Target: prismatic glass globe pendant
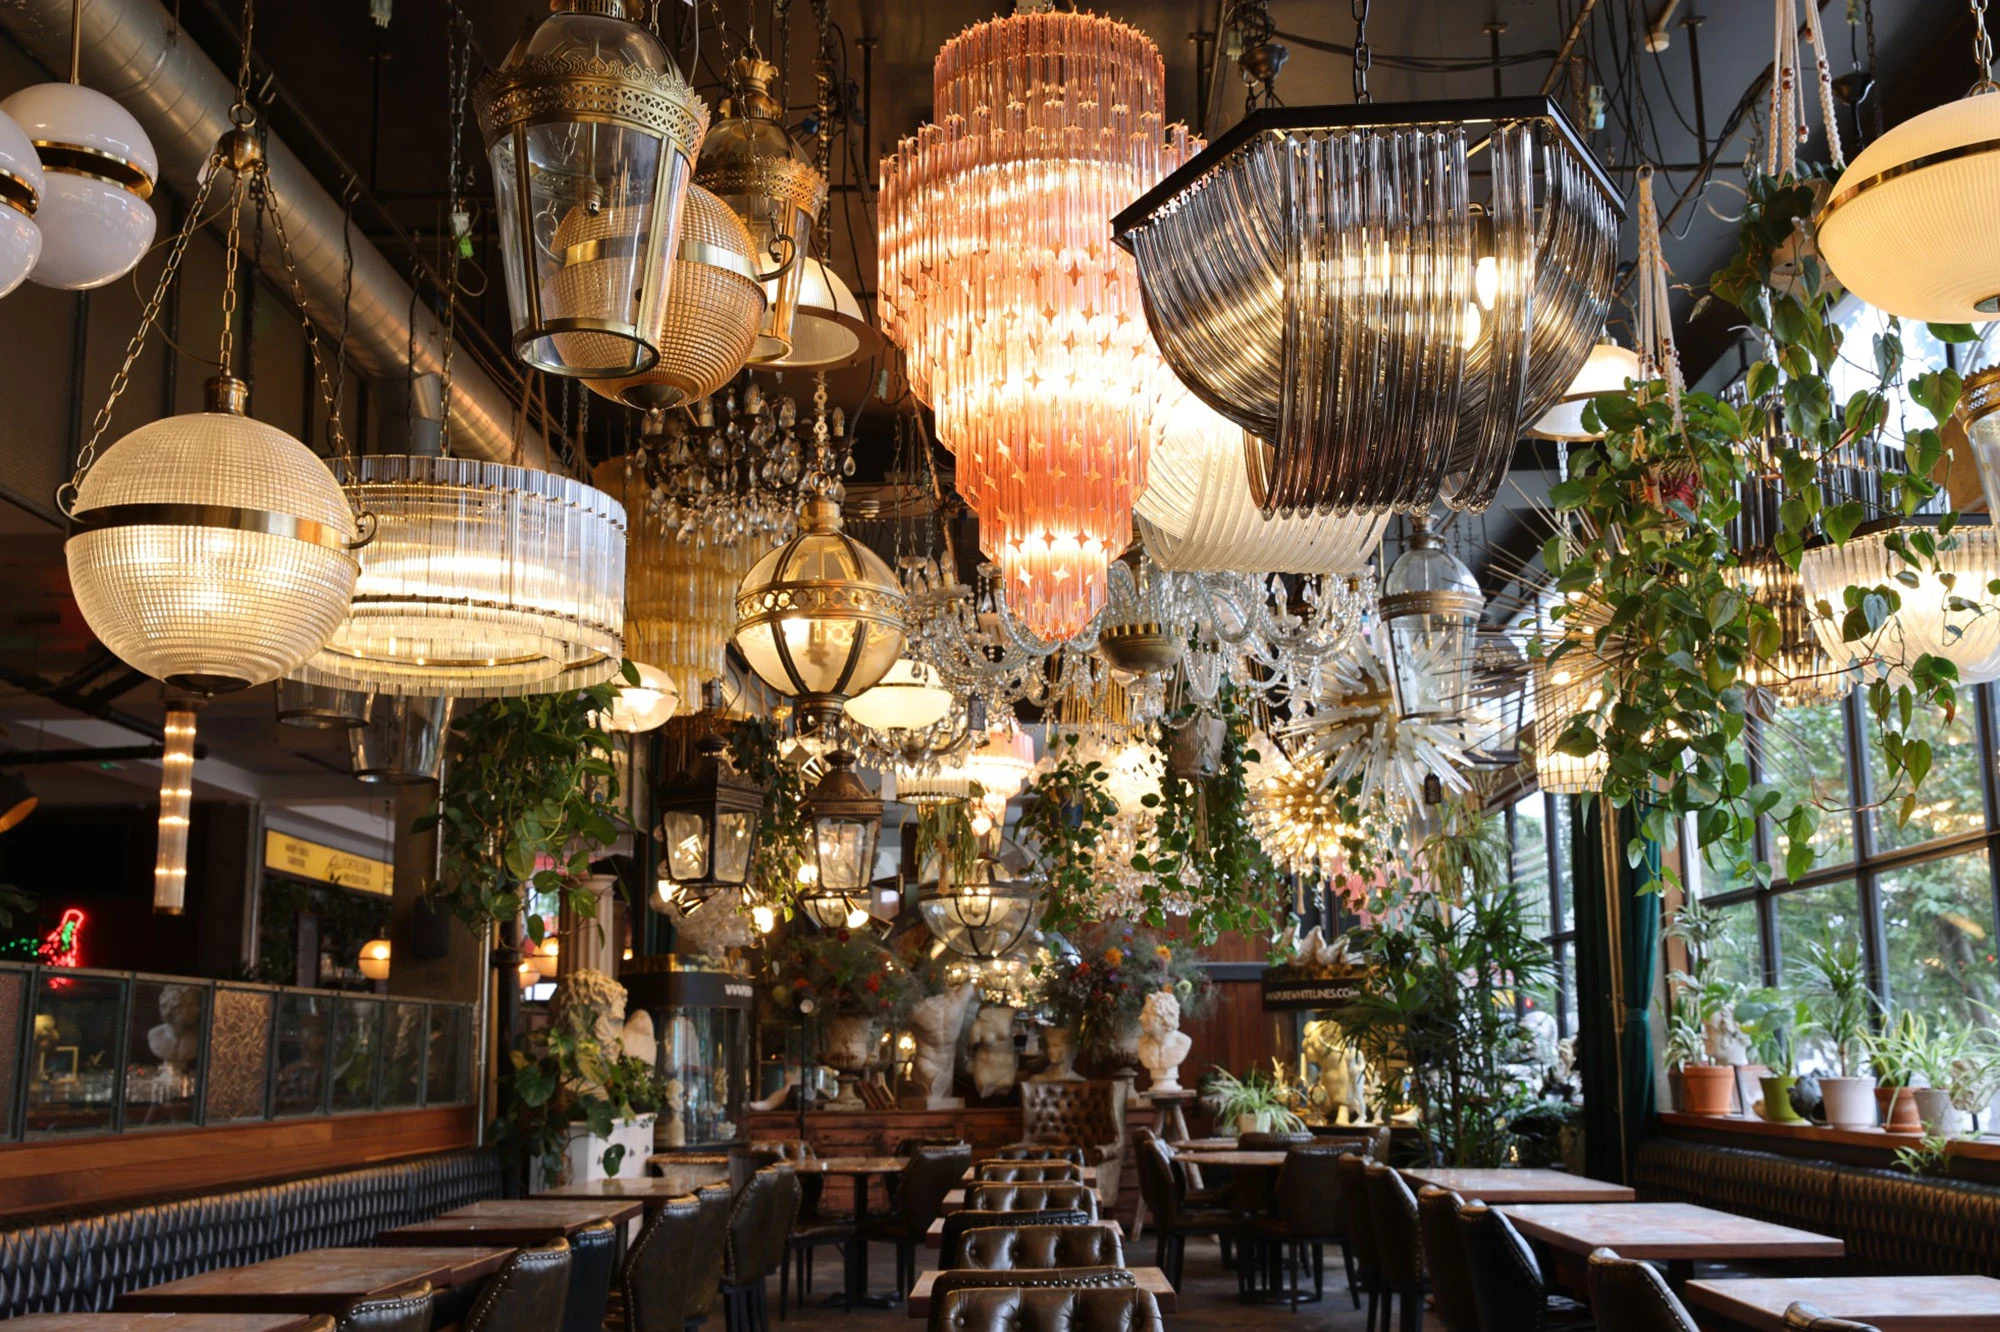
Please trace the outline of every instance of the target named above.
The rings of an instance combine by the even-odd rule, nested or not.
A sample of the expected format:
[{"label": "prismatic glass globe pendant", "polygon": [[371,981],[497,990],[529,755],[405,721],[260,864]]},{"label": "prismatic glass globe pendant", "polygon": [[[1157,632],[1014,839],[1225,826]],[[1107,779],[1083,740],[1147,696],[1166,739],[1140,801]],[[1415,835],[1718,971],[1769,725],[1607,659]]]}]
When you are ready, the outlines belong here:
[{"label": "prismatic glass globe pendant", "polygon": [[913,391],[935,409],[938,439],[957,457],[955,486],[979,518],[982,543],[1000,566],[1010,607],[1044,639],[1072,638],[1105,603],[1108,565],[1131,541],[1131,506],[1145,487],[1149,427],[1167,373],[1146,333],[1135,267],[1111,243],[1110,216],[1186,157],[1186,130],[1164,128],[1164,68],[1155,44],[1134,28],[1087,13],[1024,12],[970,27],[945,45],[934,66],[935,119],[882,163],[879,285],[884,332],[904,350]]},{"label": "prismatic glass globe pendant", "polygon": [[1252,490],[1263,512],[1276,515],[1392,509],[1423,513],[1439,498],[1457,509],[1484,509],[1503,481],[1521,428],[1555,403],[1584,361],[1607,313],[1617,252],[1619,192],[1552,100],[1536,98],[1267,108],[1252,113],[1115,218],[1117,241],[1135,256],[1151,333],[1175,374],[1202,400],[1256,437],[1247,454]]},{"label": "prismatic glass globe pendant", "polygon": [[104,645],[137,670],[190,691],[212,695],[262,684],[294,670],[321,647],[346,615],[357,576],[355,514],[325,463],[299,440],[243,414],[248,392],[241,380],[219,379],[210,385],[208,412],[157,420],[119,439],[86,473],[77,487],[65,555],[72,588],[85,620]]},{"label": "prismatic glass globe pendant", "polygon": [[705,131],[707,112],[658,37],[633,20],[644,11],[638,0],[551,0],[551,13],[475,89],[476,109],[495,184],[495,204],[516,356],[549,374],[616,379],[641,374],[656,363],[680,238],[683,206],[694,159]]}]

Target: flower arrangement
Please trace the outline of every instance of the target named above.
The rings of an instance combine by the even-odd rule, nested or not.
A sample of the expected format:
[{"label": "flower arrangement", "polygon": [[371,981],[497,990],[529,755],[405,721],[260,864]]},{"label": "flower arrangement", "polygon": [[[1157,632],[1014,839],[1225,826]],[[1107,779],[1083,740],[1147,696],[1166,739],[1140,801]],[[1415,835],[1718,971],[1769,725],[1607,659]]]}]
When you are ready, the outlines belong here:
[{"label": "flower arrangement", "polygon": [[1053,1024],[1074,1030],[1081,1051],[1099,1057],[1115,1050],[1121,1031],[1136,1023],[1148,993],[1169,989],[1181,1005],[1184,1017],[1201,1017],[1213,1008],[1215,987],[1190,951],[1176,947],[1165,935],[1128,922],[1104,922],[1078,934],[1073,950],[1051,950],[1038,967],[1035,1000]]},{"label": "flower arrangement", "polygon": [[823,934],[795,935],[773,957],[775,996],[781,1008],[796,1007],[800,999],[809,998],[825,1013],[847,1013],[892,1020],[902,1019],[921,996],[922,985],[873,935],[843,929]]}]

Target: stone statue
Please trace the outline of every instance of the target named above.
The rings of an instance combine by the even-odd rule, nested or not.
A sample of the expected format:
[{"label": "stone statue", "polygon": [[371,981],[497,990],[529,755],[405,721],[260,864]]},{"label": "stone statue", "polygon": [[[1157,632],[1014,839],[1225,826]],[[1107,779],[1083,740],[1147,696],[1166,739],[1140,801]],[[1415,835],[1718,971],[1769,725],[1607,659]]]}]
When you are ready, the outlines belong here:
[{"label": "stone statue", "polygon": [[753,947],[758,938],[741,889],[724,889],[713,896],[697,911],[685,911],[678,905],[670,906],[664,911],[674,926],[676,953],[720,957],[729,950]]},{"label": "stone statue", "polygon": [[663,1088],[663,1109],[660,1118],[660,1145],[670,1148],[686,1147],[686,1126],[685,1119],[686,1103],[685,1086],[679,1078],[667,1080]]},{"label": "stone statue", "polygon": [[620,1039],[621,1048],[625,1056],[639,1060],[650,1069],[656,1067],[659,1051],[659,1042],[651,1015],[648,1011],[641,1009],[630,1014],[626,1020]]},{"label": "stone statue", "polygon": [[1031,1077],[1030,1082],[1058,1082],[1083,1080],[1073,1067],[1078,1054],[1075,1031],[1067,1027],[1044,1027],[1041,1034],[1048,1062],[1047,1068]]},{"label": "stone statue", "polygon": [[955,1072],[957,1051],[967,1009],[978,988],[968,981],[919,1001],[913,1008],[910,1019],[911,1033],[915,1043],[911,1072],[912,1079],[924,1092],[927,1109],[954,1109],[963,1107],[963,1099],[951,1095]]},{"label": "stone statue", "polygon": [[1310,1098],[1329,1124],[1342,1125],[1364,1122],[1366,1118],[1366,1063],[1359,1051],[1347,1043],[1338,1025],[1330,1021],[1318,1021],[1307,1024],[1302,1043],[1302,1054],[1317,1067],[1318,1073]]},{"label": "stone statue", "polygon": [[1177,1075],[1191,1048],[1192,1039],[1178,1029],[1181,1016],[1180,1004],[1171,991],[1161,990],[1146,995],[1140,1019],[1141,1031],[1138,1047],[1138,1057],[1151,1076],[1148,1091],[1176,1092],[1182,1090]]},{"label": "stone statue", "polygon": [[1749,1063],[1751,1041],[1738,1022],[1732,1004],[1722,1007],[1708,1018],[1704,1025],[1705,1045],[1712,1059],[1719,1064],[1729,1066],[1741,1066]]},{"label": "stone statue", "polygon": [[981,1007],[972,1026],[970,1036],[972,1053],[968,1063],[975,1090],[980,1097],[989,1098],[1006,1093],[1015,1087],[1018,1070],[1018,1058],[1013,1039],[1015,1012],[1010,1007],[989,1004]]}]

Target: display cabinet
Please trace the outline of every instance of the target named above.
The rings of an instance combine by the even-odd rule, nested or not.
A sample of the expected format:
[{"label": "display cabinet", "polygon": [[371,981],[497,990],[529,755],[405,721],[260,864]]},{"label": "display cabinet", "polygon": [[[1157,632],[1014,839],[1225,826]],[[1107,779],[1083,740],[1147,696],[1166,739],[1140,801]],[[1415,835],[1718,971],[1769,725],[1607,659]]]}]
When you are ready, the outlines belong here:
[{"label": "display cabinet", "polygon": [[752,1035],[756,990],[748,974],[712,959],[666,954],[627,961],[618,978],[627,990],[627,1012],[647,1011],[659,1042],[656,1067],[665,1084],[665,1103],[656,1123],[655,1143],[657,1150],[710,1149],[741,1141],[753,1075]]}]

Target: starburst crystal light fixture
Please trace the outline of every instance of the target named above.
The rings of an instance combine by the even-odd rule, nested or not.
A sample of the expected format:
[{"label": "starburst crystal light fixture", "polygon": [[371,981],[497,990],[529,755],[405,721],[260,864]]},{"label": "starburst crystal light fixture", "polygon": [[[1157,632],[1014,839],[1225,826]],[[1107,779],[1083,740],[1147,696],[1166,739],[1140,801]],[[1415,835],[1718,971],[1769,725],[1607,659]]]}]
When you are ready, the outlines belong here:
[{"label": "starburst crystal light fixture", "polygon": [[1183,160],[1189,146],[1184,128],[1164,129],[1164,76],[1158,48],[1138,30],[1090,13],[1018,13],[971,27],[945,45],[934,64],[935,119],[882,163],[880,281],[884,330],[906,353],[913,390],[936,412],[937,436],[957,457],[956,487],[978,516],[987,551],[999,560],[1010,600],[1031,630],[1045,638],[1067,638],[1081,631],[1105,601],[1107,565],[1130,543],[1132,504],[1146,487],[1147,438],[1165,371],[1147,335],[1135,268],[1111,243],[1110,216]]}]

